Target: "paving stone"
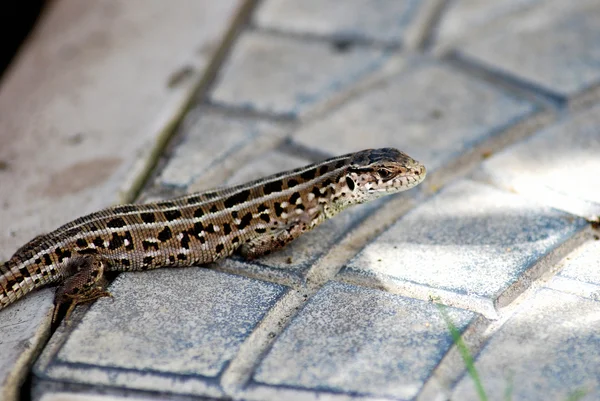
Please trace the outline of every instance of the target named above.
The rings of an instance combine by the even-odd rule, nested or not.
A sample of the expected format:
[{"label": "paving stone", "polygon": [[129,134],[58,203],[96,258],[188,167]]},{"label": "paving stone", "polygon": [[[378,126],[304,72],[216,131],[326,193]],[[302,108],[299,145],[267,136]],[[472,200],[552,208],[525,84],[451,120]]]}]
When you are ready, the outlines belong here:
[{"label": "paving stone", "polygon": [[[227,271],[250,273],[259,277],[272,280],[283,281],[289,285],[298,285],[303,283],[309,269],[316,261],[333,247],[337,241],[358,224],[370,213],[377,209],[386,199],[380,201],[372,202],[350,208],[334,218],[325,222],[310,232],[303,235],[282,249],[272,254],[248,262],[239,257],[233,257],[219,263]],[[235,185],[268,175],[310,164],[309,160],[275,151],[270,151],[260,156],[253,162],[246,165],[240,169],[227,181],[227,185]]]},{"label": "paving stone", "polygon": [[[501,399],[510,386],[513,400],[594,400],[600,398],[600,349],[598,345],[600,341],[600,303],[576,296],[542,288],[532,300],[522,307],[518,313],[510,318],[492,338],[477,357],[475,364],[481,381],[490,399]],[[458,383],[451,400],[480,400],[474,390],[474,386],[470,377],[466,376]]]},{"label": "paving stone", "polygon": [[299,117],[319,104],[325,102],[355,82],[380,68],[389,57],[388,53],[368,48],[353,48],[346,51],[338,51],[327,43],[299,40],[256,32],[246,32],[238,40],[218,79],[210,98],[212,102],[263,113],[267,113],[289,117]]},{"label": "paving stone", "polygon": [[224,395],[218,381],[219,375],[236,354],[239,347],[285,290],[283,286],[201,268],[180,268],[121,274],[109,288],[115,300],[103,299],[96,302],[62,345],[57,338],[46,350],[35,368],[35,375],[56,380],[171,393],[219,397]]},{"label": "paving stone", "polygon": [[600,300],[600,240],[593,240],[583,244],[580,248],[573,252],[563,263],[562,269],[558,275],[554,277],[548,284],[550,288],[571,293],[576,295],[589,297],[595,300]]},{"label": "paving stone", "polygon": [[485,35],[474,35],[472,40],[457,48],[460,56],[480,64],[489,69],[516,78],[527,85],[564,100],[596,85],[600,82],[600,70],[597,66],[600,61],[600,4],[597,0],[582,0],[575,3],[560,1],[546,1],[541,6],[507,20],[511,30],[501,29]]},{"label": "paving stone", "polygon": [[[48,325],[53,311],[52,289],[45,289],[29,294],[30,302],[19,302],[2,311],[0,322],[0,386],[0,400],[19,400],[18,390],[24,382],[33,359],[40,351],[41,344],[49,337],[49,329]],[[43,321],[47,324],[39,324]]]},{"label": "paving stone", "polygon": [[[275,399],[267,396],[264,387],[291,388],[321,392],[344,393],[401,399],[412,399],[416,394],[453,343],[445,322],[435,304],[402,297],[379,291],[330,281],[309,301],[275,342],[259,366],[248,389],[249,394],[264,395],[263,399]],[[458,309],[447,309],[449,316],[461,332],[476,317],[474,313]],[[305,399],[314,399],[306,395]]]},{"label": "paving stone", "polygon": [[486,0],[455,0],[448,3],[436,31],[436,41],[444,43],[456,39],[473,37],[473,31],[483,28],[494,22],[508,17],[512,17],[516,14],[544,2],[546,0],[509,0],[495,1],[491,2]]},{"label": "paving stone", "polygon": [[[189,98],[242,0],[230,0],[204,4],[188,0],[177,0],[167,3],[160,0],[81,2],[77,0],[56,0],[50,2],[10,69],[3,74],[0,100],[0,262],[8,259],[16,249],[37,235],[50,231],[71,220],[127,198],[135,183],[145,172],[152,151],[168,126]],[[26,374],[24,366],[37,348],[43,328],[22,330],[21,343],[11,336],[11,342],[28,345],[13,348],[9,353],[0,348],[0,394],[14,394],[16,389],[8,387],[23,380],[25,376],[15,379],[14,373]],[[0,311],[0,338],[5,338],[11,327],[33,327],[48,324],[47,312],[51,309],[52,291],[46,291],[19,301],[18,309],[29,314],[16,316],[10,309]],[[181,71],[188,71],[179,81],[171,79]],[[24,319],[31,319],[32,326],[24,324]]]},{"label": "paving stone", "polygon": [[448,187],[404,216],[378,238],[364,248],[340,273],[340,279],[363,282],[375,287],[390,286],[407,295],[425,299],[439,296],[444,303],[476,311],[490,318],[496,318],[496,307],[503,307],[528,286],[529,282],[540,274],[536,262],[586,227],[586,221],[562,212],[527,201],[523,198],[479,183],[463,180]]},{"label": "paving stone", "polygon": [[[175,151],[159,177],[158,181],[161,185],[185,188],[197,181],[210,170],[222,165],[224,160],[234,157],[235,153],[243,147],[252,146],[260,136],[276,136],[277,126],[268,122],[253,120],[242,117],[229,116],[213,112],[201,107],[190,112],[186,117],[182,125],[183,142],[177,145]],[[218,184],[210,187],[216,187],[222,184]]]},{"label": "paving stone", "polygon": [[599,106],[575,116],[571,116],[559,123],[544,130],[527,140],[513,146],[487,160],[482,167],[482,173],[496,184],[530,197],[540,202],[592,219],[600,217],[600,185],[597,185],[600,168],[600,110]]},{"label": "paving stone", "polygon": [[398,147],[425,164],[430,172],[459,156],[479,143],[532,114],[536,108],[526,101],[515,98],[471,77],[466,76],[444,65],[430,64],[418,64],[394,78],[348,103],[317,122],[303,126],[292,136],[295,142],[304,146],[333,154],[340,154],[364,149],[389,146]]},{"label": "paving stone", "polygon": [[397,44],[402,42],[406,33],[423,2],[415,0],[379,0],[374,2],[370,0],[352,0],[341,2],[334,0],[305,0],[300,2],[292,0],[265,0],[260,6],[254,16],[255,23],[260,27],[303,34],[326,36],[343,39],[378,40]]}]

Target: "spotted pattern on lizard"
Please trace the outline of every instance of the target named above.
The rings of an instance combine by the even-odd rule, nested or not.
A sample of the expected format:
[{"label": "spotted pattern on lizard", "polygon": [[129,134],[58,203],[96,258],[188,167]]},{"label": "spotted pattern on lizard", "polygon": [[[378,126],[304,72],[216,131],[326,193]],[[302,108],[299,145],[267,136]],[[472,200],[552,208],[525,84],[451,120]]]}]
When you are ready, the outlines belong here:
[{"label": "spotted pattern on lizard", "polygon": [[409,189],[419,184],[426,177],[425,167],[404,153],[392,148],[366,150],[329,159],[319,163],[277,174],[241,185],[195,193],[157,203],[118,205],[77,219],[48,234],[38,236],[22,247],[6,262],[0,265],[0,310],[33,290],[54,283],[61,284],[55,295],[56,311],[61,304],[71,304],[67,316],[75,305],[109,295],[105,273],[109,271],[137,271],[165,267],[175,267],[208,264],[237,252],[250,259],[271,253],[350,206]]}]

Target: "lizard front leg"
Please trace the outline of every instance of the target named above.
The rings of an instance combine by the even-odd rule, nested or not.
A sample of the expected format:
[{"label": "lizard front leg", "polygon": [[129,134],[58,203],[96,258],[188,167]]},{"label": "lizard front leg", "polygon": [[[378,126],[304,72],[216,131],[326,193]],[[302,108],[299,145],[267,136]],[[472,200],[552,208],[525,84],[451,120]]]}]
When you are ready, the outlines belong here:
[{"label": "lizard front leg", "polygon": [[65,269],[68,275],[62,285],[57,289],[54,302],[55,308],[52,321],[55,322],[57,317],[58,312],[63,304],[69,304],[65,319],[68,320],[72,312],[77,304],[87,303],[102,297],[113,297],[106,289],[108,282],[105,276],[105,272],[108,266],[108,262],[100,257],[94,255],[76,256],[69,260]]},{"label": "lizard front leg", "polygon": [[299,222],[287,228],[278,229],[272,232],[263,234],[250,240],[242,245],[239,249],[239,253],[246,259],[251,260],[264,255],[267,255],[283,247],[298,237],[307,230],[308,226],[304,222]]}]

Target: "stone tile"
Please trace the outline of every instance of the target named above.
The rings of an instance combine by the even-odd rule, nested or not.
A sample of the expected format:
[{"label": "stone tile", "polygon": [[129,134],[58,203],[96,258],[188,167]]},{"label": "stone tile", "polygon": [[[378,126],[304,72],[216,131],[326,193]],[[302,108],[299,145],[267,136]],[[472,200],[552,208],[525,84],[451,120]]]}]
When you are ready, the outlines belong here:
[{"label": "stone tile", "polygon": [[307,34],[340,38],[364,40],[377,40],[397,44],[402,43],[406,33],[423,3],[417,0],[380,0],[375,2],[368,0],[353,0],[341,2],[334,0],[305,0],[300,2],[292,0],[267,0],[262,2],[254,16],[254,21],[259,27],[302,34]]},{"label": "stone tile", "polygon": [[425,164],[430,172],[442,166],[479,143],[532,114],[536,110],[533,105],[523,100],[512,97],[485,83],[464,75],[444,65],[429,64],[419,64],[341,107],[321,120],[304,126],[294,133],[293,140],[304,146],[333,154],[339,154],[363,149],[389,146],[397,147]]},{"label": "stone tile", "polygon": [[562,270],[547,284],[550,288],[574,294],[591,298],[595,300],[600,300],[600,240],[593,240],[585,243],[579,248],[567,257],[563,262]]},{"label": "stone tile", "polygon": [[577,115],[571,116],[559,123],[544,130],[527,140],[513,146],[487,160],[480,169],[487,179],[498,185],[557,208],[592,219],[600,217],[600,185],[596,185],[600,168],[600,128],[600,107],[596,107]]},{"label": "stone tile", "polygon": [[546,0],[504,0],[491,2],[486,0],[456,0],[448,3],[436,31],[436,40],[443,43],[460,38],[465,38],[474,37],[473,32],[488,26],[496,21],[508,18],[513,18],[515,14],[531,8],[544,2]]},{"label": "stone tile", "polygon": [[[509,386],[512,390],[512,400],[594,400],[600,398],[600,349],[597,345],[600,341],[600,303],[576,296],[547,289],[542,289],[494,334],[489,342],[477,357],[475,364],[481,381],[490,399],[501,399]],[[475,392],[472,380],[465,375],[456,387],[451,400],[481,400]]]},{"label": "stone tile", "polygon": [[539,276],[541,268],[535,263],[554,249],[580,232],[586,225],[585,221],[559,211],[530,202],[516,195],[470,181],[460,181],[441,191],[428,201],[411,211],[361,251],[340,273],[339,279],[362,282],[372,286],[394,288],[403,294],[420,298],[440,297],[443,303],[476,311],[490,318],[496,318],[496,308],[504,306],[526,288],[531,280]]},{"label": "stone tile", "polygon": [[1,400],[19,400],[19,390],[29,371],[31,361],[40,351],[41,346],[46,340],[49,335],[49,325],[53,310],[53,291],[49,288],[29,294],[29,302],[17,302],[0,313],[0,377],[2,386],[0,390]]},{"label": "stone tile", "polygon": [[[265,385],[277,389],[291,388],[322,393],[341,393],[398,399],[413,399],[453,343],[445,322],[434,304],[397,296],[375,290],[330,281],[304,307],[280,336],[259,366],[248,389],[249,398],[276,399],[266,395]],[[449,316],[461,332],[476,316],[471,312],[457,309],[448,309]],[[308,395],[302,399],[314,399]]]},{"label": "stone tile", "polygon": [[357,81],[380,68],[389,57],[388,53],[368,48],[354,48],[347,51],[338,51],[327,43],[300,40],[250,31],[241,36],[221,72],[210,98],[211,102],[258,112],[296,118],[320,104],[326,102]]},{"label": "stone tile", "polygon": [[[270,280],[282,281],[289,285],[299,285],[303,283],[310,267],[336,244],[338,240],[364,219],[370,213],[377,209],[386,199],[353,207],[343,212],[334,218],[325,222],[310,232],[303,235],[279,251],[252,261],[246,261],[239,257],[232,257],[219,263],[220,266],[228,271],[245,274],[249,273],[255,276]],[[254,162],[248,164],[239,170],[227,181],[227,185],[234,185],[272,174],[310,164],[309,160],[275,151],[269,151],[256,158]]]},{"label": "stone tile", "polygon": [[[10,69],[4,74],[0,94],[0,186],[0,261],[7,260],[16,249],[37,235],[50,231],[70,220],[128,198],[135,183],[146,171],[149,157],[163,134],[163,129],[171,123],[188,100],[241,1],[230,0],[204,4],[188,0],[176,0],[168,4],[160,0],[81,2],[77,0],[56,0],[50,3]],[[16,382],[5,374],[26,373],[24,366],[42,338],[40,328],[23,330],[21,341],[27,347],[16,347],[9,352],[0,351],[0,394],[14,393],[8,387]],[[21,300],[18,308],[30,314],[17,316],[8,310],[0,311],[0,338],[6,338],[9,327],[20,327],[24,319],[31,319],[31,327],[48,324],[47,316],[52,300],[52,290]],[[180,75],[181,79],[173,80],[174,75]]]},{"label": "stone tile", "polygon": [[66,339],[54,339],[34,369],[36,376],[71,382],[114,386],[124,388],[201,396],[220,397],[224,394],[218,382],[219,375],[236,354],[239,347],[285,290],[283,286],[201,268],[180,268],[121,274],[110,287],[115,300],[103,299],[96,302]]},{"label": "stone tile", "polygon": [[210,170],[220,167],[226,159],[235,157],[236,152],[245,147],[251,147],[259,137],[271,136],[275,137],[278,130],[276,125],[268,122],[249,119],[242,117],[235,117],[213,112],[201,107],[190,112],[186,117],[181,128],[183,139],[181,143],[177,145],[173,155],[169,160],[158,180],[161,185],[166,186],[185,188],[196,182]]},{"label": "stone tile", "polygon": [[542,91],[563,100],[571,97],[600,83],[600,71],[597,67],[600,57],[600,4],[595,0],[582,0],[575,3],[559,1],[548,1],[526,13],[509,19],[505,22],[510,25],[510,30],[502,29],[483,35],[473,35],[473,39],[458,48],[458,54],[462,57],[480,64],[493,71],[516,78],[526,85]]}]

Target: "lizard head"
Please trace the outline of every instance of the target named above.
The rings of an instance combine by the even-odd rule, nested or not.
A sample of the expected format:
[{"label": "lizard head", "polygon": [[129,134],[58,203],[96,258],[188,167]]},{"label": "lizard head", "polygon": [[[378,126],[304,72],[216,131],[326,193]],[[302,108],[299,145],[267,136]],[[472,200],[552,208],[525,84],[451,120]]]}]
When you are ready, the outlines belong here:
[{"label": "lizard head", "polygon": [[425,179],[426,169],[424,165],[398,150],[393,148],[382,148],[378,149],[369,149],[356,153],[350,160],[345,176],[346,184],[349,190],[354,193],[356,201],[360,203],[388,194],[404,191],[417,185]]}]

